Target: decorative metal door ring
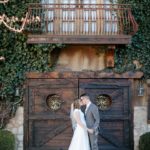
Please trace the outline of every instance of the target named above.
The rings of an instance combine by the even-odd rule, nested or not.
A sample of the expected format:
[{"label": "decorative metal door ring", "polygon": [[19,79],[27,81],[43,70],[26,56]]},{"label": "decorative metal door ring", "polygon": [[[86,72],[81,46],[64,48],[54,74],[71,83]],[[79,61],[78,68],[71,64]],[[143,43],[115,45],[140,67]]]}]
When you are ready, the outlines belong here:
[{"label": "decorative metal door ring", "polygon": [[56,94],[52,94],[48,96],[46,100],[47,105],[50,110],[55,111],[59,110],[61,107],[61,103],[62,105],[60,98],[60,96]]},{"label": "decorative metal door ring", "polygon": [[101,94],[103,95],[98,95],[96,98],[96,103],[100,110],[107,110],[111,107],[112,103],[112,101],[111,97],[105,94]]}]

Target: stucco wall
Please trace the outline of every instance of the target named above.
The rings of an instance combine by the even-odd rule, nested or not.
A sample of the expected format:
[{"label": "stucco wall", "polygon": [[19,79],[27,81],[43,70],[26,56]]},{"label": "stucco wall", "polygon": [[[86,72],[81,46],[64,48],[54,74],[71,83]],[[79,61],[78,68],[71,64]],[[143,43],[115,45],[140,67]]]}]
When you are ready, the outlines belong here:
[{"label": "stucco wall", "polygon": [[101,49],[97,46],[82,46],[71,45],[73,46],[68,46],[61,50],[57,63],[56,68],[56,70],[70,70],[74,71],[91,70],[89,71],[103,70],[105,67],[105,51]]}]

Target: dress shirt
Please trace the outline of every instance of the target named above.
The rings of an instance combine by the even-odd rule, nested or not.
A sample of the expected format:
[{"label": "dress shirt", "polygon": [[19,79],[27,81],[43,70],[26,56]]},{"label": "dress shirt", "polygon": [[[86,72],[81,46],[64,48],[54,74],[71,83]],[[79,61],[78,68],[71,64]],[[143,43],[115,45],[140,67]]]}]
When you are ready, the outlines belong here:
[{"label": "dress shirt", "polygon": [[92,102],[89,102],[86,107],[85,112],[86,113],[91,103]]}]

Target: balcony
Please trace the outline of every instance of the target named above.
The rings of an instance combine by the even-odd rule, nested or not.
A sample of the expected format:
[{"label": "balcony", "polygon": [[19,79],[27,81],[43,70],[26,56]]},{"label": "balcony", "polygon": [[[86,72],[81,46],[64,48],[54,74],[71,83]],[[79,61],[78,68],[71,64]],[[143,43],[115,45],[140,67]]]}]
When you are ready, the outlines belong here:
[{"label": "balcony", "polygon": [[115,4],[60,4],[30,4],[28,10],[28,17],[26,27],[26,31],[28,35],[28,43],[56,43],[79,44],[129,44],[131,41],[131,37],[138,31],[138,26],[132,14],[130,6],[131,5]]}]

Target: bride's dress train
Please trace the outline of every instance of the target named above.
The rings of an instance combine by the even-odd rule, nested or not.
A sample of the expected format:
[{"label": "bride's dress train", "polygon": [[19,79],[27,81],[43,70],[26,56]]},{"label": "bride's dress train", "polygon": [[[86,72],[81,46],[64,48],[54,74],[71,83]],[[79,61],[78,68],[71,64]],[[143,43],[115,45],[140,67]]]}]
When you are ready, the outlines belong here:
[{"label": "bride's dress train", "polygon": [[[88,134],[87,130],[83,128],[78,124],[77,125],[72,138],[71,143],[68,150],[90,150],[89,141]],[[80,119],[83,125],[84,124],[86,127],[86,124],[83,112],[79,109],[75,109],[73,113],[73,115],[76,115],[76,113],[79,113]]]}]

